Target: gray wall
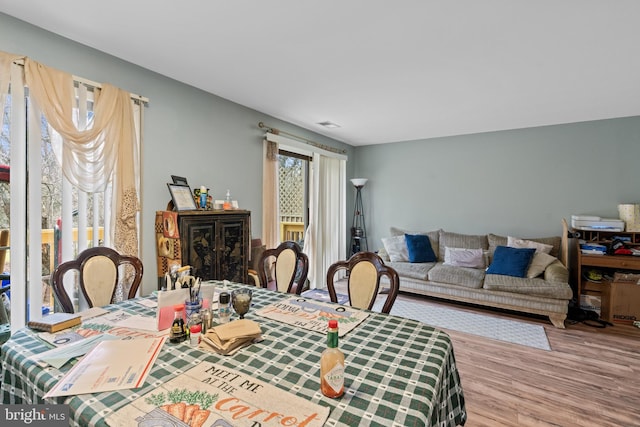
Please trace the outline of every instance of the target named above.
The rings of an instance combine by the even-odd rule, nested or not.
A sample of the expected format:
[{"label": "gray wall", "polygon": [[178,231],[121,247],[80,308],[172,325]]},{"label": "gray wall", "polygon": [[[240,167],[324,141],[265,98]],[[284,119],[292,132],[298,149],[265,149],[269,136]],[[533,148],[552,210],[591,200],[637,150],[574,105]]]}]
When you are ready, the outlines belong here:
[{"label": "gray wall", "polygon": [[[154,230],[155,211],[165,209],[170,197],[166,186],[171,174],[187,177],[192,188],[203,185],[211,188],[214,198],[223,198],[228,188],[241,207],[252,212],[252,236],[261,236],[262,200],[262,137],[265,131],[257,127],[260,122],[330,146],[348,149],[347,156],[351,155],[352,147],[313,133],[152,72],[45,31],[0,13],[0,50],[25,55],[42,63],[97,82],[108,82],[129,91],[149,98],[150,102],[145,111],[143,154],[143,171],[142,222],[143,226],[142,257],[145,268],[142,290],[145,295],[156,288],[156,258]],[[347,174],[351,177],[352,161],[347,163]]]},{"label": "gray wall", "polygon": [[380,238],[387,236],[390,226],[426,231],[439,228],[462,233],[493,233],[526,237],[538,237],[561,234],[561,218],[570,219],[571,214],[587,214],[618,218],[617,204],[640,202],[640,117],[625,118],[497,132],[361,147],[355,149],[356,175],[370,179],[362,191],[371,248],[381,248]]}]

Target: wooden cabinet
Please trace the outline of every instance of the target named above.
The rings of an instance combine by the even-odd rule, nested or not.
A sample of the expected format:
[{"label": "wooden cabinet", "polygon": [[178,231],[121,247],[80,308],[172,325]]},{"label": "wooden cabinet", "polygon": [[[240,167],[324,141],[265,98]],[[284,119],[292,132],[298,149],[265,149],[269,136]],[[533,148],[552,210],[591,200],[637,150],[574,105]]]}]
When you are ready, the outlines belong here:
[{"label": "wooden cabinet", "polygon": [[205,280],[228,280],[234,282],[247,283],[248,277],[248,265],[250,246],[250,212],[242,210],[224,211],[184,211],[178,212],[178,223],[180,236],[182,265],[189,265],[193,267],[192,274]]},{"label": "wooden cabinet", "polygon": [[[605,277],[613,277],[615,272],[631,272],[640,273],[640,257],[629,255],[604,255],[582,254],[579,247],[577,253],[577,295],[579,301],[582,294],[601,296],[601,318],[611,322],[612,290],[612,281]],[[581,238],[588,243],[610,244],[615,237],[625,238],[625,243],[632,247],[640,247],[640,232],[620,232],[588,230],[580,230]],[[587,271],[592,268],[600,270],[606,275],[599,284],[587,280],[585,276]]]}]

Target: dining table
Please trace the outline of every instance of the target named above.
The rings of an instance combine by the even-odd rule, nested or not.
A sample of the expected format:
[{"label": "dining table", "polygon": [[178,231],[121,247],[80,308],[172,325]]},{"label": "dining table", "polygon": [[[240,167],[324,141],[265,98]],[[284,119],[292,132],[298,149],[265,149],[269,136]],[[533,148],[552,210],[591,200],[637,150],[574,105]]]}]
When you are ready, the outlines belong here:
[{"label": "dining table", "polygon": [[[457,369],[452,341],[444,331],[412,319],[364,310],[368,315],[362,322],[339,339],[339,347],[345,355],[344,394],[339,398],[327,398],[320,391],[320,358],[327,345],[327,335],[258,315],[257,310],[291,297],[304,297],[236,283],[220,283],[215,285],[231,290],[248,287],[253,290],[252,306],[245,318],[258,322],[262,331],[262,341],[250,344],[231,355],[224,356],[193,347],[187,342],[175,344],[166,340],[143,385],[139,388],[68,396],[43,398],[45,394],[71,369],[73,363],[68,363],[58,369],[50,366],[44,367],[33,359],[33,355],[54,347],[38,337],[38,332],[27,328],[17,330],[0,349],[2,368],[1,388],[3,404],[69,404],[70,426],[107,426],[110,415],[136,398],[152,392],[161,383],[169,381],[202,361],[212,362],[244,373],[317,404],[330,409],[325,426],[456,426],[465,424],[467,416],[461,379]],[[157,299],[155,294],[123,301],[104,307],[108,311],[122,310],[137,315],[156,316],[156,310],[141,301]],[[231,322],[239,318],[233,313]]]}]

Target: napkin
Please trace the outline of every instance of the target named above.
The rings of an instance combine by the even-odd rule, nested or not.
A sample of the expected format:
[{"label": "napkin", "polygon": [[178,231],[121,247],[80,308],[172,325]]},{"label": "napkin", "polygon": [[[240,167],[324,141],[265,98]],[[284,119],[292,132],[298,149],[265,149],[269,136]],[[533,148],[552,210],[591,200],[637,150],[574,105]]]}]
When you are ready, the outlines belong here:
[{"label": "napkin", "polygon": [[253,320],[245,319],[240,319],[228,323],[211,328],[202,337],[199,348],[217,353],[223,355],[230,355],[242,347],[261,337],[261,329],[259,324]]}]

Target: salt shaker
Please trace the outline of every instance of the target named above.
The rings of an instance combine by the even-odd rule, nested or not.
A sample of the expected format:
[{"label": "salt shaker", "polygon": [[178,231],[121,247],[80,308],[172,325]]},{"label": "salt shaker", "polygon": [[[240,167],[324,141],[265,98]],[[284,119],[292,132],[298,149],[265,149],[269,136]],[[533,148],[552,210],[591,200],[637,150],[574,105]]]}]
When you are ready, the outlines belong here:
[{"label": "salt shaker", "polygon": [[190,344],[192,347],[196,347],[199,345],[200,341],[201,332],[202,328],[201,324],[195,324],[190,327]]},{"label": "salt shaker", "polygon": [[228,323],[231,315],[230,302],[230,294],[227,292],[222,292],[219,296],[218,311],[219,323]]}]

